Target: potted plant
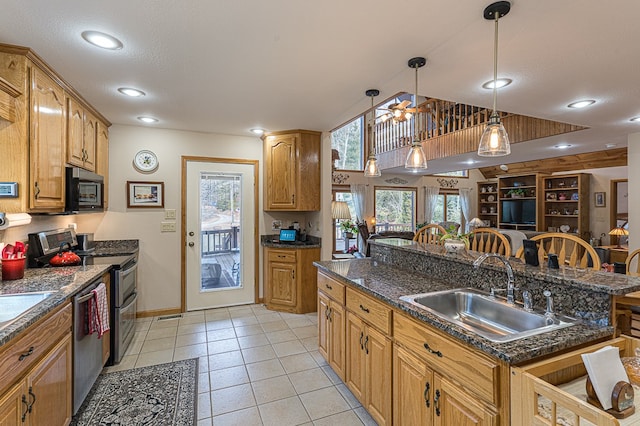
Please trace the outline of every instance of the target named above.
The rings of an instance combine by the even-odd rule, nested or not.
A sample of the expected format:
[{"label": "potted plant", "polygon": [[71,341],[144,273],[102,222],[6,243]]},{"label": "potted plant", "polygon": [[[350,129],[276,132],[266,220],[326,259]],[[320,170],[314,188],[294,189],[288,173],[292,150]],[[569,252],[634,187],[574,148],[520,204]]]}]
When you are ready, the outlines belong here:
[{"label": "potted plant", "polygon": [[356,224],[352,221],[348,219],[341,222],[340,227],[341,231],[345,234],[347,238],[352,238],[354,234],[358,233],[358,228]]},{"label": "potted plant", "polygon": [[512,189],[508,191],[507,195],[510,195],[511,198],[521,198],[525,196],[525,194],[526,194],[524,189],[516,188],[517,189]]},{"label": "potted plant", "polygon": [[464,234],[458,234],[454,226],[452,226],[447,229],[447,232],[440,237],[440,241],[442,241],[445,248],[447,252],[456,253],[459,251],[462,251],[469,248],[470,244],[469,237],[470,233]]}]

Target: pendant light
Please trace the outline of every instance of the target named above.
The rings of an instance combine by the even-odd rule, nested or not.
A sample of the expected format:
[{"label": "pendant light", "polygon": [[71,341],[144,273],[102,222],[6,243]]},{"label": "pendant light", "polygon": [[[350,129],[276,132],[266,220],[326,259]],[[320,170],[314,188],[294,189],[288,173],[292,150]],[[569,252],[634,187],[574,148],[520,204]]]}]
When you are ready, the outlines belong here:
[{"label": "pendant light", "polygon": [[497,68],[498,46],[498,24],[499,18],[509,13],[511,4],[507,1],[498,1],[486,7],[484,11],[484,18],[488,20],[494,20],[495,24],[494,39],[494,59],[493,110],[486,128],[482,134],[478,150],[478,155],[486,157],[505,156],[510,154],[510,145],[507,133],[503,125],[500,120],[497,110]]},{"label": "pendant light", "polygon": [[365,92],[367,96],[371,98],[370,123],[370,149],[368,159],[365,167],[364,174],[365,177],[377,177],[381,176],[381,172],[378,165],[377,160],[375,156],[375,142],[374,138],[375,130],[375,118],[376,112],[374,108],[374,97],[379,96],[379,90],[375,89],[370,89]]},{"label": "pendant light", "polygon": [[412,145],[405,162],[405,168],[417,172],[421,170],[427,169],[427,160],[421,145],[420,139],[418,135],[417,117],[418,105],[418,69],[426,64],[426,59],[422,57],[416,57],[408,60],[408,66],[415,69],[415,82],[414,105],[415,110],[414,123],[414,136]]}]

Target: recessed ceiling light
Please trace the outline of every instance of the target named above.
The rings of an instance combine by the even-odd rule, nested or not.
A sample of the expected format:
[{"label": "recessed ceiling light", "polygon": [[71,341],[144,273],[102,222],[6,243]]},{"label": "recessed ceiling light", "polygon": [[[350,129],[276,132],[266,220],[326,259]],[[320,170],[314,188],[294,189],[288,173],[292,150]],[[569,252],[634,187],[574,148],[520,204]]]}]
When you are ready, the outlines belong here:
[{"label": "recessed ceiling light", "polygon": [[85,31],[80,34],[87,42],[98,47],[111,50],[118,50],[123,48],[123,43],[116,38],[108,34],[96,31]]},{"label": "recessed ceiling light", "polygon": [[617,144],[613,143],[608,143],[604,146],[607,148],[613,148],[617,146]]},{"label": "recessed ceiling light", "polygon": [[[496,88],[501,88],[509,85],[512,83],[512,79],[506,78],[500,78],[496,80]],[[486,82],[482,85],[483,88],[488,89],[493,89],[494,85],[494,82],[495,81],[491,80]]]},{"label": "recessed ceiling light", "polygon": [[250,129],[251,132],[257,135],[261,135],[263,134],[265,130],[261,128],[254,128]]},{"label": "recessed ceiling light", "polygon": [[498,167],[503,171],[508,171],[509,169],[508,165],[503,164]]},{"label": "recessed ceiling light", "polygon": [[471,165],[476,163],[476,161],[472,159],[468,159],[470,160],[465,161],[465,164]]},{"label": "recessed ceiling light", "polygon": [[141,116],[136,118],[139,118],[137,119],[145,123],[155,123],[159,121],[158,119],[152,117],[146,116]]},{"label": "recessed ceiling light", "polygon": [[560,144],[553,146],[557,149],[567,149],[571,147],[573,145],[564,143],[565,144]]},{"label": "recessed ceiling light", "polygon": [[142,91],[137,89],[131,88],[122,87],[117,89],[119,92],[125,95],[132,97],[141,97],[147,95]]},{"label": "recessed ceiling light", "polygon": [[631,118],[630,121],[635,122],[640,122],[640,116],[638,116]]},{"label": "recessed ceiling light", "polygon": [[593,100],[580,100],[582,101],[577,101],[569,104],[567,107],[572,108],[583,108],[591,105],[595,103],[597,101]]}]

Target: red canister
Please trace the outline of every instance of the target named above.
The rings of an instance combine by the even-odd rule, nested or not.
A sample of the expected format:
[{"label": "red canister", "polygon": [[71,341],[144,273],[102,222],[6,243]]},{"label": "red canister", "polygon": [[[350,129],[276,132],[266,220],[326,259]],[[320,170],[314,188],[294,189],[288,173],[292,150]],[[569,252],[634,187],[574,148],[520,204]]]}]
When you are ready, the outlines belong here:
[{"label": "red canister", "polygon": [[2,280],[13,280],[20,279],[24,277],[24,273],[25,265],[26,258],[22,258],[10,259],[4,259],[0,260],[1,264],[1,272]]}]

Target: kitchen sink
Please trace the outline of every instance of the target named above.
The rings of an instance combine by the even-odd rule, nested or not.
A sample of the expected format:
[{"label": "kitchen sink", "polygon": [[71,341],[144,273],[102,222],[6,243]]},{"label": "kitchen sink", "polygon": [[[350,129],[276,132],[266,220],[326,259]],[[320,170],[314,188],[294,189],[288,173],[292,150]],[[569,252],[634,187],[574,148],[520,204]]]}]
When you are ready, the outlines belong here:
[{"label": "kitchen sink", "polygon": [[24,293],[0,295],[0,328],[5,326],[44,300],[52,294],[51,292],[34,292],[30,293]]},{"label": "kitchen sink", "polygon": [[574,325],[577,320],[559,315],[546,315],[542,312],[532,311],[527,311],[518,306],[510,305],[505,301],[491,296],[487,293],[471,288],[458,289],[404,296],[400,299],[431,312],[437,316],[453,323],[495,342],[506,342]]}]

